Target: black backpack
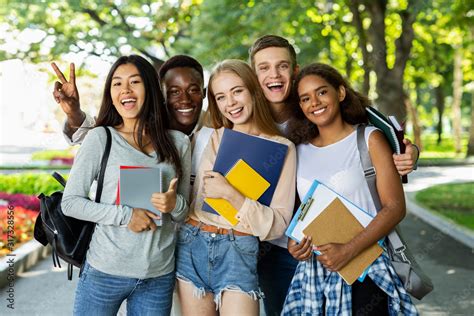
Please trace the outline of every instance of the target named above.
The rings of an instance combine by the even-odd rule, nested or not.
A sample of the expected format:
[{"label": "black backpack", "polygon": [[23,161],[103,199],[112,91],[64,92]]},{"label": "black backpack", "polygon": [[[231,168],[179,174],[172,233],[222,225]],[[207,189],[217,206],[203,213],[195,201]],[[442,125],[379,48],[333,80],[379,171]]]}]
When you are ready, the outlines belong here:
[{"label": "black backpack", "polygon": [[[64,215],[61,209],[62,191],[57,191],[48,196],[41,193],[38,197],[40,200],[40,213],[37,218],[34,229],[34,238],[45,246],[50,243],[52,250],[53,265],[61,267],[59,257],[68,263],[68,280],[72,280],[72,274],[73,266],[81,268],[85,260],[87,251],[95,228],[95,223],[78,219]],[[101,197],[103,186],[104,176],[111,147],[111,134],[108,128],[104,126],[107,136],[107,140],[102,160],[97,182],[97,188],[95,202],[99,203]],[[65,179],[55,171],[52,175],[59,183],[65,187],[66,183]]]}]

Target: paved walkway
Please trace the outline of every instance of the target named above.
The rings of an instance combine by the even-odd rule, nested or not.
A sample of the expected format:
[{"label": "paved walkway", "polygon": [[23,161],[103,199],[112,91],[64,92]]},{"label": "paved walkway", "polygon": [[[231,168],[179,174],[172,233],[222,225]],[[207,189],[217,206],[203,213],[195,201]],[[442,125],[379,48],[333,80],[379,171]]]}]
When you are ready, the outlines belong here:
[{"label": "paved walkway", "polygon": [[[435,291],[431,293],[421,301],[414,300],[421,315],[471,315],[474,308],[474,250],[469,248],[430,226],[410,213],[401,225],[405,238],[409,244],[411,249],[417,256],[418,262],[432,278],[435,285]],[[71,315],[74,292],[77,281],[77,270],[73,281],[67,281],[65,270],[52,268],[52,262],[49,258],[42,261],[32,269],[19,275],[14,285],[15,300],[14,311],[7,308],[7,289],[2,289],[0,296],[0,315]],[[411,176],[410,183],[405,186],[406,192],[413,192],[427,186],[438,183],[458,181],[473,181],[474,166],[462,167],[427,167],[421,168]]]}]

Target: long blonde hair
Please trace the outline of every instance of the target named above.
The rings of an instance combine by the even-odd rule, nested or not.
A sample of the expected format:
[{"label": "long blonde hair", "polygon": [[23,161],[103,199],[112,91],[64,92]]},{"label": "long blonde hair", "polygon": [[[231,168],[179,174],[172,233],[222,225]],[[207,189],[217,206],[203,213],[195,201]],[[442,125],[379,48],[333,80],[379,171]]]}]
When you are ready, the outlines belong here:
[{"label": "long blonde hair", "polygon": [[230,72],[235,74],[240,77],[251,95],[253,108],[251,120],[252,124],[257,127],[260,132],[269,135],[281,135],[272,117],[269,104],[262,91],[257,78],[255,74],[248,64],[243,61],[234,59],[228,59],[217,64],[214,68],[211,74],[208,85],[208,121],[212,128],[219,128],[223,127],[228,128],[233,128],[233,123],[221,114],[217,104],[212,86],[213,80],[220,74],[224,72]]}]

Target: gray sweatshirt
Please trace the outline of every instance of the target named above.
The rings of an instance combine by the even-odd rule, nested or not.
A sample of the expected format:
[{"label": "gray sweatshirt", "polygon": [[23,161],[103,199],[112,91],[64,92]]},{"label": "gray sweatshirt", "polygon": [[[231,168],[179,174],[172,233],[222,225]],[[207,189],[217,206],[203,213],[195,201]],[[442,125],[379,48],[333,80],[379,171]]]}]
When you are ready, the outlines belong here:
[{"label": "gray sweatshirt", "polygon": [[170,182],[176,175],[174,168],[170,163],[157,163],[155,152],[149,157],[130,145],[114,128],[110,128],[112,136],[112,144],[104,179],[103,191],[100,203],[95,203],[96,182],[106,142],[106,134],[104,129],[100,127],[89,131],[75,158],[64,193],[61,206],[65,215],[97,223],[87,255],[87,260],[91,266],[105,273],[132,278],[148,278],[161,276],[174,271],[174,255],[176,231],[175,223],[185,219],[188,209],[188,203],[185,198],[189,197],[190,185],[191,153],[191,146],[188,137],[181,132],[170,130],[169,133],[180,155],[183,171],[183,175],[178,184],[176,207],[170,214],[162,214],[162,225],[155,232],[147,231],[136,233],[126,228],[132,216],[132,208],[116,204],[120,165],[127,166],[161,167],[163,179],[162,188],[167,191]]}]

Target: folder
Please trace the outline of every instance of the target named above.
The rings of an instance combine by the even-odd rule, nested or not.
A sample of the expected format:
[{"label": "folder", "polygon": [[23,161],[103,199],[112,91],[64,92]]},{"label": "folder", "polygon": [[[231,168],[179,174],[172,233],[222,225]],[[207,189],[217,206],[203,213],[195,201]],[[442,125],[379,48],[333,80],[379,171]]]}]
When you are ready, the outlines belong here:
[{"label": "folder", "polygon": [[336,198],[339,198],[344,205],[360,223],[364,228],[372,221],[373,216],[349,200],[317,180],[314,180],[307,192],[293,218],[286,232],[287,236],[299,242],[301,241],[304,236],[303,230]]},{"label": "folder", "polygon": [[[150,200],[153,193],[162,192],[162,175],[161,168],[133,166],[120,166],[119,186],[117,196],[117,204],[146,209],[156,214],[161,216],[161,212],[155,209]],[[159,226],[161,226],[162,220],[154,219],[155,223]]]},{"label": "folder", "polygon": [[[253,200],[258,200],[263,193],[270,187],[270,183],[267,181],[243,160],[239,159],[232,169],[229,171],[225,177],[229,183],[243,195]],[[211,207],[220,215],[224,217],[233,227],[238,223],[238,219],[235,217],[238,212],[226,199],[218,199],[206,198],[205,202]]]},{"label": "folder", "polygon": [[[241,159],[245,161],[251,168],[267,181],[271,184],[266,191],[256,200],[269,207],[279,179],[288,150],[288,146],[266,138],[251,135],[231,130],[232,129],[224,129],[223,135],[221,141],[217,154],[213,170],[223,175],[227,175],[231,168]],[[219,215],[205,200],[202,210]]]},{"label": "folder", "polygon": [[[330,243],[347,243],[360,233],[364,228],[337,196],[303,231],[306,236],[311,236],[314,245],[318,246]],[[338,271],[339,275],[344,279],[346,283],[350,285],[358,279],[364,272],[383,252],[382,248],[376,243],[366,249],[346,264],[343,268]]]},{"label": "folder", "polygon": [[[404,136],[404,131],[395,116],[388,116],[388,118],[383,114],[374,108],[369,106],[366,109],[369,121],[372,125],[380,129],[384,134],[390,145],[392,149],[395,154],[401,154],[405,153],[406,146],[403,142]],[[402,182],[407,183],[409,178],[405,175],[406,176],[402,176]]]},{"label": "folder", "polygon": [[[293,217],[291,222],[285,233],[286,235],[299,243],[305,235],[304,231],[335,199],[339,199],[344,206],[353,216],[358,221],[362,227],[366,227],[372,221],[373,216],[352,202],[348,199],[317,180],[314,180],[311,184],[298,209]],[[360,281],[365,276],[365,272],[360,275]],[[319,255],[318,251],[314,252]]]}]

